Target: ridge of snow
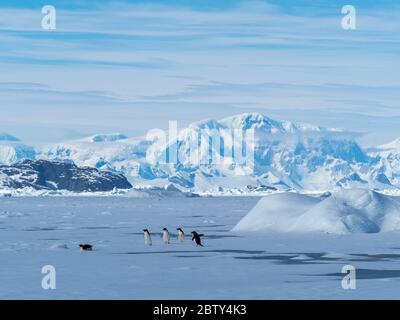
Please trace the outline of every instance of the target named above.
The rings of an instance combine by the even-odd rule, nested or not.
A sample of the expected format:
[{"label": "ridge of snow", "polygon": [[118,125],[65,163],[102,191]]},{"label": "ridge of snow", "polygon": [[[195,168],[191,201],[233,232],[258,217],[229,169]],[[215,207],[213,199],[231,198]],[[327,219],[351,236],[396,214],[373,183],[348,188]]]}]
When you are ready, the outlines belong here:
[{"label": "ridge of snow", "polygon": [[337,234],[360,233],[374,233],[400,230],[400,203],[399,199],[364,189],[349,189],[334,192],[328,197],[318,198],[295,193],[280,193],[264,197],[259,202],[232,230],[236,232],[254,232],[265,233],[273,231],[278,232],[296,232],[300,233],[321,232]]}]

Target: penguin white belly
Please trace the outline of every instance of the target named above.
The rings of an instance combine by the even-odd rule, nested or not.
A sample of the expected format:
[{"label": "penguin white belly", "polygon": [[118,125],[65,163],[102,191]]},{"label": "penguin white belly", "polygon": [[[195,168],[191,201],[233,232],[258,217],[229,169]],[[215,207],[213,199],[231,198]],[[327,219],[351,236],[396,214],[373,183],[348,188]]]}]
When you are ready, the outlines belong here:
[{"label": "penguin white belly", "polygon": [[165,244],[169,244],[170,242],[170,237],[168,232],[164,231],[163,234],[163,241]]},{"label": "penguin white belly", "polygon": [[151,236],[147,233],[144,234],[144,239],[145,245],[151,246],[152,244]]},{"label": "penguin white belly", "polygon": [[180,232],[178,234],[178,239],[180,242],[184,242],[185,238],[185,237],[184,233]]}]

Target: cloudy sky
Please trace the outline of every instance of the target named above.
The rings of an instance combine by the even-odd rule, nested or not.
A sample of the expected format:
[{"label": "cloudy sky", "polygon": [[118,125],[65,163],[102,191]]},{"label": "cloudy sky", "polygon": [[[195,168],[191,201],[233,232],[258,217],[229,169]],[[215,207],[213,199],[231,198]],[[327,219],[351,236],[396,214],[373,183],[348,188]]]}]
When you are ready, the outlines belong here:
[{"label": "cloudy sky", "polygon": [[[95,133],[121,132],[130,135],[139,135],[154,127],[166,128],[169,120],[177,120],[182,127],[193,121],[209,118],[218,118],[242,112],[260,112],[275,118],[342,128],[365,133],[361,142],[367,145],[386,142],[400,136],[400,6],[396,1],[276,0],[239,1],[235,0],[134,0],[70,1],[2,0],[0,6],[0,132],[9,132],[30,143],[35,143],[73,139]],[[43,31],[41,9],[44,4],[53,5],[57,11],[57,30]],[[347,4],[355,6],[357,13],[357,30],[345,30],[341,27],[342,7]]]}]

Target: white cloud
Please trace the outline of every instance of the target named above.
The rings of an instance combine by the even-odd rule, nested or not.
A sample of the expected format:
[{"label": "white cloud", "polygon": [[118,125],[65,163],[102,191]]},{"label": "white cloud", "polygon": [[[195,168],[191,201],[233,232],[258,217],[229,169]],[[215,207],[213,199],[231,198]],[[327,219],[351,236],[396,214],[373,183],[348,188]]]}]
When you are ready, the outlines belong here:
[{"label": "white cloud", "polygon": [[[206,109],[210,117],[218,116],[217,105],[224,112],[238,106],[258,108],[273,112],[280,108],[283,119],[285,110],[305,108],[322,111],[349,112],[371,115],[397,114],[400,87],[398,54],[400,23],[397,9],[376,11],[359,10],[357,32],[346,32],[340,28],[341,13],[331,8],[289,14],[274,6],[255,1],[222,10],[201,10],[163,5],[130,5],[118,3],[86,9],[72,10],[58,9],[58,31],[49,33],[40,30],[41,10],[15,9],[0,9],[0,72],[1,109],[9,108],[10,112],[3,114],[0,124],[17,120],[17,113],[32,114],[30,122],[57,123],[66,127],[74,125],[74,114],[70,108],[76,104],[89,115],[82,120],[80,129],[89,123],[95,128],[120,125],[129,115],[132,125],[146,123],[146,110],[137,111],[140,105],[147,109],[152,102],[158,107],[151,109],[153,114],[158,112],[166,117],[170,114],[162,109],[177,105],[188,104],[184,114],[179,116],[187,120],[207,114],[196,110],[210,104],[215,107]],[[104,124],[107,107],[110,113],[118,109],[118,115]],[[361,129],[373,131],[378,129],[364,120]],[[62,115],[62,120],[48,114],[52,108]],[[332,89],[326,83],[336,83],[341,85]],[[26,83],[38,84],[43,87],[27,87]],[[19,84],[12,88],[4,85],[11,82]],[[28,100],[31,108],[25,107]],[[102,111],[97,114],[96,107]]]}]

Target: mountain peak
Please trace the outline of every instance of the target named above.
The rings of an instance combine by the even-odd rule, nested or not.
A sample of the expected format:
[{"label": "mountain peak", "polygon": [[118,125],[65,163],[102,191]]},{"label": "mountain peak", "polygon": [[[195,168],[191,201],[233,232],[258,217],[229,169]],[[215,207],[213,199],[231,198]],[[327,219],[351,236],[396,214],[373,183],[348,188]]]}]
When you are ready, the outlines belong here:
[{"label": "mountain peak", "polygon": [[277,121],[270,118],[260,113],[244,113],[225,118],[220,121],[222,123],[226,125],[235,129],[240,129],[244,130],[253,129],[266,129],[270,131],[284,131],[282,122]]},{"label": "mountain peak", "polygon": [[320,132],[343,133],[343,130],[338,129],[334,128],[328,128],[317,126],[311,124],[305,123],[298,123],[287,121],[281,121],[273,119],[263,114],[259,113],[244,113],[222,119],[220,122],[227,126],[232,128],[245,130],[252,129],[260,129],[272,133],[288,133],[290,134],[302,132],[316,133]]}]

